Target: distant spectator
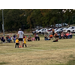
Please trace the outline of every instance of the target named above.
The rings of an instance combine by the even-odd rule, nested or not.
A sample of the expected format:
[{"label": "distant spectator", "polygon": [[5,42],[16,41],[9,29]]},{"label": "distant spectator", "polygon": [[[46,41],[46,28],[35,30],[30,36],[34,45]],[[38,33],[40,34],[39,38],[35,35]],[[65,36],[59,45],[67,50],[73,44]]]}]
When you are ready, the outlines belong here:
[{"label": "distant spectator", "polygon": [[6,36],[6,41],[8,42],[9,35]]},{"label": "distant spectator", "polygon": [[10,38],[12,43],[12,36]]},{"label": "distant spectator", "polygon": [[47,36],[46,34],[44,37],[45,40],[50,40]]},{"label": "distant spectator", "polygon": [[16,36],[17,35],[13,35],[13,38],[15,44]]},{"label": "distant spectator", "polygon": [[61,32],[58,33],[59,39],[61,39]]},{"label": "distant spectator", "polygon": [[64,33],[64,40],[66,37],[66,33]]},{"label": "distant spectator", "polygon": [[2,35],[1,40],[3,42],[5,42],[5,39]]},{"label": "distant spectator", "polygon": [[72,33],[70,31],[69,35],[71,39],[72,37]]},{"label": "distant spectator", "polygon": [[64,33],[62,31],[61,36],[61,38],[64,38]]},{"label": "distant spectator", "polygon": [[27,40],[29,41],[32,41],[31,35],[30,37],[29,35]]},{"label": "distant spectator", "polygon": [[40,38],[38,35],[38,34],[35,34],[35,40],[37,41],[38,40],[39,42]]},{"label": "distant spectator", "polygon": [[9,36],[7,40],[10,44],[11,41],[11,37]]},{"label": "distant spectator", "polygon": [[35,38],[33,36],[32,41],[35,41]]},{"label": "distant spectator", "polygon": [[51,35],[53,34],[49,35],[50,39],[53,39],[53,35]]},{"label": "distant spectator", "polygon": [[66,36],[67,39],[70,38],[69,31],[68,33],[67,31]]}]

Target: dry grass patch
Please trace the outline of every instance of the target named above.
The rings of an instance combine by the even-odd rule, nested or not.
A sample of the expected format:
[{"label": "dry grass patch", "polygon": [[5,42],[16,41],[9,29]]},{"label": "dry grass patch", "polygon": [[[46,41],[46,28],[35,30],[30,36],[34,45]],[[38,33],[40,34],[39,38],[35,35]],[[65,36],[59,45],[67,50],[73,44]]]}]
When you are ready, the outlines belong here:
[{"label": "dry grass patch", "polygon": [[[26,48],[13,48],[15,47],[14,45],[16,44],[12,43],[8,43],[0,44],[0,65],[4,64],[5,65],[62,65],[71,64],[67,62],[70,62],[68,61],[74,60],[75,54],[75,41],[74,37],[73,39],[63,39],[58,41],[60,42],[52,42],[52,40],[48,41],[45,41],[44,38],[41,37],[41,41],[39,41],[27,42],[28,47]],[[74,62],[73,64],[75,64]]]}]

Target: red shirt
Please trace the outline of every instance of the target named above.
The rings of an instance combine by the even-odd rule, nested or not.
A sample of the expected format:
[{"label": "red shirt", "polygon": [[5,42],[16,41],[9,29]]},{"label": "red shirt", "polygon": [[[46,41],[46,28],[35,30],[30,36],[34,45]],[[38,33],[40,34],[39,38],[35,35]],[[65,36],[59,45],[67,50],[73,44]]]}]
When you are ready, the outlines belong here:
[{"label": "red shirt", "polygon": [[70,35],[68,34],[70,33],[66,33],[66,36]]}]

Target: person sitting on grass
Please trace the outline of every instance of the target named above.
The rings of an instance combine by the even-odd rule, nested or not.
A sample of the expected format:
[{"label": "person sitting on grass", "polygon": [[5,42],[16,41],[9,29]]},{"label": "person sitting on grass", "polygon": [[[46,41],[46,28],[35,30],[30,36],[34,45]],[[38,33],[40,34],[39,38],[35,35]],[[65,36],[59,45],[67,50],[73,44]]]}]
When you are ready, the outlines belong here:
[{"label": "person sitting on grass", "polygon": [[11,41],[11,37],[9,36],[7,40],[10,44]]},{"label": "person sitting on grass", "polygon": [[50,40],[47,36],[46,34],[44,37],[45,40]]},{"label": "person sitting on grass", "polygon": [[8,42],[9,35],[7,35],[6,38],[6,42]]},{"label": "person sitting on grass", "polygon": [[72,38],[72,33],[70,31],[69,36],[70,34],[70,38]]},{"label": "person sitting on grass", "polygon": [[40,41],[40,38],[38,34],[35,34],[35,38],[36,42],[37,40]]},{"label": "person sitting on grass", "polygon": [[64,38],[64,33],[62,31],[61,36],[61,38]]},{"label": "person sitting on grass", "polygon": [[30,41],[32,41],[32,39],[30,35],[27,40]]},{"label": "person sitting on grass", "polygon": [[52,38],[53,40],[53,35],[52,34],[49,36],[51,40]]},{"label": "person sitting on grass", "polygon": [[15,49],[16,47],[19,48],[19,42],[18,38],[16,38],[15,43]]},{"label": "person sitting on grass", "polygon": [[35,38],[33,36],[32,41],[35,41]]},{"label": "person sitting on grass", "polygon": [[69,39],[70,37],[69,32],[66,33],[66,38]]},{"label": "person sitting on grass", "polygon": [[17,35],[13,35],[13,40],[15,44],[16,36]]},{"label": "person sitting on grass", "polygon": [[5,42],[5,39],[2,35],[1,40],[3,42]]},{"label": "person sitting on grass", "polygon": [[26,39],[27,38],[23,37],[23,48],[25,44],[25,47],[27,47],[26,43]]}]

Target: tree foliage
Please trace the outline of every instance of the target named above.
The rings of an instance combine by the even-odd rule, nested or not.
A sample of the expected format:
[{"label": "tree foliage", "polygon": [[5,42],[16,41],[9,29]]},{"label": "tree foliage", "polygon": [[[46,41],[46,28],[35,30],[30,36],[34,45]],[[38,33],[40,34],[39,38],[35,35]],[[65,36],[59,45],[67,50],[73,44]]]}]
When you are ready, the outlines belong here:
[{"label": "tree foliage", "polygon": [[[60,23],[62,23],[75,24],[75,10],[71,9],[66,9],[68,10],[64,9],[5,9],[3,10],[4,14],[4,22],[5,30],[7,31],[18,30],[18,28],[22,27],[22,28],[27,29],[31,28],[29,29],[36,27],[36,26],[40,26],[44,27],[57,24]],[[2,28],[2,10],[0,10],[0,31]]]}]

